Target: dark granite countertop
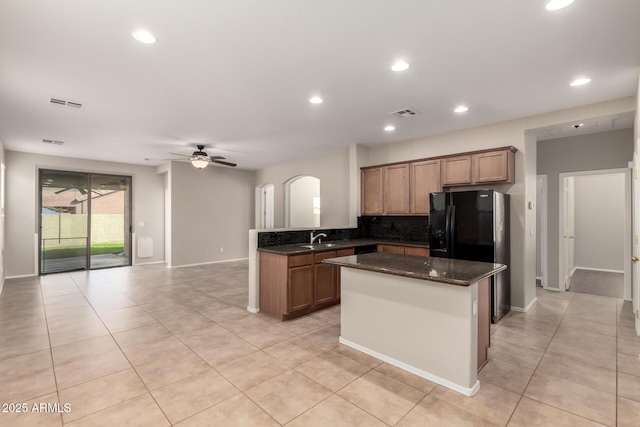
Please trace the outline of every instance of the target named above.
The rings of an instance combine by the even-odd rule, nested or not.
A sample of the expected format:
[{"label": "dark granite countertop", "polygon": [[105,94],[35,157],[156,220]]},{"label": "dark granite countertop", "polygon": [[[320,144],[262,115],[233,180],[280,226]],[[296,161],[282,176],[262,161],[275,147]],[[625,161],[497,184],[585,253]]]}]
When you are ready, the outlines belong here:
[{"label": "dark granite countertop", "polygon": [[323,260],[323,263],[383,273],[464,286],[468,286],[507,268],[507,265],[443,258],[406,255],[387,253],[368,253]]},{"label": "dark granite countertop", "polygon": [[364,246],[381,244],[396,245],[411,247],[429,248],[429,242],[411,242],[392,240],[368,239],[356,239],[352,240],[325,241],[324,243],[311,245],[307,243],[280,246],[264,247],[256,249],[261,252],[266,252],[284,255],[288,255],[301,254],[320,251],[324,251],[341,249]]}]

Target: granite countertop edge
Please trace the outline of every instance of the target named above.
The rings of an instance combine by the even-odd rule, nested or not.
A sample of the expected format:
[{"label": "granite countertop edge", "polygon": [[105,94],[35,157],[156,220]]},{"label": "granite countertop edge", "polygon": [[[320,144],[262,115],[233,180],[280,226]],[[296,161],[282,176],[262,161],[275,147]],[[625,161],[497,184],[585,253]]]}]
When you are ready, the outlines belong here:
[{"label": "granite countertop edge", "polygon": [[[323,244],[318,244],[318,248],[304,248],[303,245],[307,245],[307,243],[294,244],[288,245],[257,248],[257,251],[286,255],[292,255],[334,250],[362,246],[382,244],[422,248],[429,248],[429,242],[409,242],[397,240],[371,239],[355,239],[351,240],[325,241]],[[326,244],[331,244],[331,247],[322,246]]]},{"label": "granite countertop edge", "polygon": [[[382,263],[386,266],[378,265],[353,263],[353,256],[344,257],[327,259],[322,261],[323,263],[335,265],[342,267],[352,268],[369,271],[406,277],[429,281],[444,283],[459,286],[469,286],[472,284],[506,269],[508,267],[502,264],[482,263],[475,264],[486,264],[487,270],[481,273],[465,279],[455,278],[456,268],[451,268],[447,269],[448,277],[436,276],[430,275],[426,269],[389,267],[387,263]],[[447,259],[449,263],[454,265],[458,263],[462,266],[470,262],[461,260]],[[386,255],[405,257],[414,257],[410,255],[404,255],[388,254]],[[431,257],[417,257],[415,258],[432,259]]]}]

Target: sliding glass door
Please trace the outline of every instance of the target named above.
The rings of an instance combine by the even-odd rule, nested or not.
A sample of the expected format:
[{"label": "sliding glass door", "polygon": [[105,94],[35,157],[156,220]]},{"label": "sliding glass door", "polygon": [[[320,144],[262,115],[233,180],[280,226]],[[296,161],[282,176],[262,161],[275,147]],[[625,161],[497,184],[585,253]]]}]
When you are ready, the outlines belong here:
[{"label": "sliding glass door", "polygon": [[50,170],[40,170],[39,186],[40,190],[40,231],[39,270],[40,274],[131,265],[131,177]]}]

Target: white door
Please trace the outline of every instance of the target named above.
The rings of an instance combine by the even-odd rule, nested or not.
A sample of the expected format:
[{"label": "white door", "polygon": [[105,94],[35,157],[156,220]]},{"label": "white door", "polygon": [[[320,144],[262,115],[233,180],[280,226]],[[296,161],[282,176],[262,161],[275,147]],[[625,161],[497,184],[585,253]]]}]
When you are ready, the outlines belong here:
[{"label": "white door", "polygon": [[561,273],[561,278],[560,283],[564,283],[564,287],[561,287],[562,290],[569,290],[570,286],[571,276],[575,268],[575,259],[574,255],[575,251],[575,200],[574,196],[575,178],[572,176],[562,177],[563,198],[562,203],[563,216],[561,225],[562,229],[562,235],[563,241],[561,245],[562,254]]},{"label": "white door", "polygon": [[274,228],[274,188],[273,184],[265,184],[256,188],[256,228],[261,229],[267,229]]},{"label": "white door", "polygon": [[[639,313],[640,307],[640,266],[638,260],[640,257],[640,183],[639,179],[640,158],[636,152],[634,156],[632,176],[633,205],[632,226],[633,230],[632,253],[632,305],[634,313]],[[640,319],[636,314],[636,333],[640,336]]]}]

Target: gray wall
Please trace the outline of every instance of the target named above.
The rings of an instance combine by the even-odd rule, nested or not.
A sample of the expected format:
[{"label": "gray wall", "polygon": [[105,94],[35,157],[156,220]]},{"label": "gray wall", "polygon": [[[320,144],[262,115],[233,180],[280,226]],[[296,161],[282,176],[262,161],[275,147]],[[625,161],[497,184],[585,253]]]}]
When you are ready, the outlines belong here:
[{"label": "gray wall", "polygon": [[[164,181],[162,176],[157,174],[155,167],[142,166],[53,156],[31,154],[12,151],[6,151],[7,192],[6,197],[6,231],[5,271],[7,277],[13,276],[34,275],[38,273],[35,267],[37,256],[34,237],[37,232],[38,220],[37,216],[38,190],[38,169],[43,168],[87,172],[133,175],[133,224],[137,237],[151,237],[154,243],[154,257],[141,259],[140,262],[164,261]],[[144,221],[144,227],[137,227],[138,221]]]},{"label": "gray wall", "polygon": [[548,273],[549,287],[558,287],[558,264],[559,250],[558,246],[559,228],[559,173],[569,172],[626,168],[633,157],[633,129],[624,129],[592,134],[537,142],[537,174],[547,174],[548,191],[547,196],[547,211]]},{"label": "gray wall", "polygon": [[[171,162],[171,265],[176,266],[196,264],[233,259],[248,257],[248,231],[254,223],[254,200],[255,172],[212,166],[200,170],[185,162]],[[219,252],[222,246],[225,252]]]},{"label": "gray wall", "polygon": [[625,174],[592,175],[575,176],[575,267],[582,268],[624,271],[625,187]]},{"label": "gray wall", "polygon": [[274,185],[274,228],[284,228],[284,183],[293,177],[301,175],[310,175],[320,179],[320,192],[321,208],[320,227],[344,227],[350,224],[349,211],[350,202],[349,195],[349,184],[350,180],[349,167],[349,149],[344,149],[323,157],[318,157],[258,170],[256,175],[254,187],[269,183]]},{"label": "gray wall", "polygon": [[[2,293],[5,277],[5,249],[5,206],[0,206],[0,294]],[[5,158],[5,152],[3,144],[0,139],[0,167],[4,166]],[[6,176],[5,179],[0,182],[0,198],[4,197],[6,190],[6,182],[5,184]]]}]

